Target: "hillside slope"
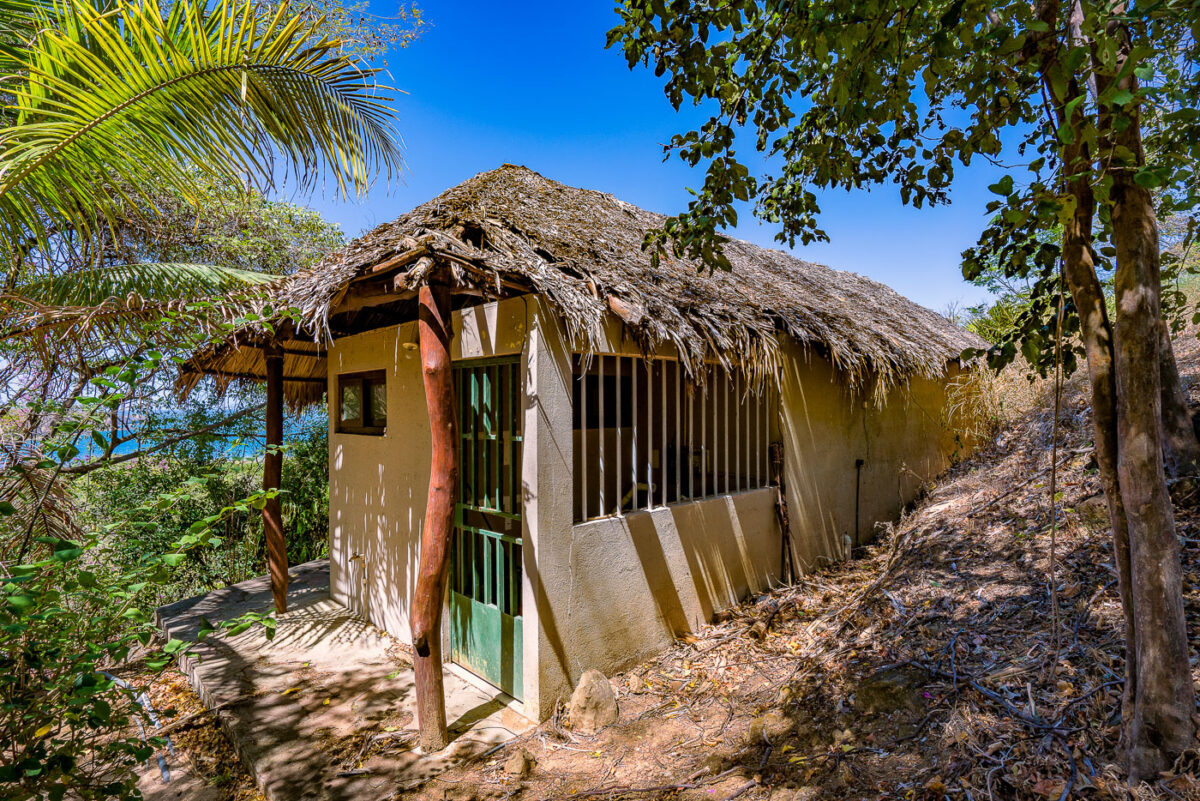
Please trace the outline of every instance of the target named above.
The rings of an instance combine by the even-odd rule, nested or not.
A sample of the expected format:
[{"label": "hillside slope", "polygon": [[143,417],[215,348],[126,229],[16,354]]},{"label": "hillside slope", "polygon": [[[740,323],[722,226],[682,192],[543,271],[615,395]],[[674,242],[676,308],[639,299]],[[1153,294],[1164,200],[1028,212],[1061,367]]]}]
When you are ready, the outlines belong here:
[{"label": "hillside slope", "polygon": [[[813,799],[818,798],[991,799],[1130,798],[1113,763],[1122,671],[1122,627],[1103,501],[1092,461],[1089,411],[1082,374],[1065,386],[1059,428],[1059,526],[1051,550],[1049,476],[1053,405],[1045,391],[1034,409],[1003,431],[994,443],[944,476],[915,509],[855,561],[836,566],[749,602],[653,662],[612,679],[620,700],[620,721],[591,738],[569,732],[555,719],[478,763],[462,766],[413,793],[422,799],[563,798]],[[1194,653],[1200,653],[1200,519],[1191,507],[1177,510],[1185,560],[1185,593]],[[1200,798],[1200,784],[1188,762],[1154,786],[1140,788],[1138,797]],[[1200,349],[1190,333],[1179,345],[1181,369],[1191,383],[1200,373]],[[519,748],[533,760],[524,777],[504,769]],[[1050,575],[1057,585],[1057,614],[1050,593]]]}]

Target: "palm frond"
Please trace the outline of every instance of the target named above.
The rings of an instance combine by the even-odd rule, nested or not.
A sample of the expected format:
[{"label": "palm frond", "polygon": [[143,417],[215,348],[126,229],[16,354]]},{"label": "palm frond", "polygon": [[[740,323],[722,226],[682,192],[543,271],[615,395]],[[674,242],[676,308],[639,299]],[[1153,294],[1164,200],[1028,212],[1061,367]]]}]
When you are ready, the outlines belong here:
[{"label": "palm frond", "polygon": [[269,283],[279,277],[257,272],[200,264],[159,263],[155,264],[130,264],[77,271],[27,282],[19,285],[12,295],[45,307],[95,307],[114,300],[125,300],[131,303],[161,303],[222,296],[245,288]]},{"label": "palm frond", "polygon": [[20,363],[24,369],[50,372],[78,367],[129,349],[152,347],[166,350],[223,330],[241,315],[258,311],[264,299],[257,289],[279,277],[256,272],[204,265],[177,264],[137,264],[84,270],[27,282],[0,297],[0,346],[9,362]]},{"label": "palm frond", "polygon": [[205,0],[177,0],[165,15],[157,3],[123,0],[98,8],[84,0],[55,0],[53,15],[41,14],[43,26],[22,56],[23,80],[8,74],[17,123],[0,131],[0,254],[13,265],[26,242],[41,240],[48,230],[70,228],[85,234],[113,221],[122,204],[139,202],[138,187],[167,184],[194,198],[196,175],[182,166],[191,165],[211,177],[254,179],[268,185],[279,171],[273,159],[281,157],[306,189],[328,175],[343,195],[365,191],[378,167],[390,177],[403,163],[391,126],[393,114],[370,71],[337,52],[337,43],[316,36],[316,24],[289,15],[285,3],[269,21],[255,15],[255,0],[221,0],[209,8]]},{"label": "palm frond", "polygon": [[0,76],[9,76],[19,72],[23,51],[36,34],[39,19],[49,10],[49,0],[0,0]]}]

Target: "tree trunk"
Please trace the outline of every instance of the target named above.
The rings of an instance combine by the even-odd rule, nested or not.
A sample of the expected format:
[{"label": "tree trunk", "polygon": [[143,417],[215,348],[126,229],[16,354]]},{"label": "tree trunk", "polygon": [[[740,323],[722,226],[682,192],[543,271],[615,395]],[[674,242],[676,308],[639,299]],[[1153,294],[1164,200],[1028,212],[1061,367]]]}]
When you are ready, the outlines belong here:
[{"label": "tree trunk", "polygon": [[[1131,719],[1124,722],[1130,782],[1152,779],[1192,742],[1195,729],[1191,719],[1194,703],[1182,592],[1180,554],[1163,462],[1161,399],[1162,332],[1159,302],[1160,286],[1158,236],[1151,194],[1134,182],[1131,168],[1109,167],[1114,179],[1111,194],[1114,241],[1117,249],[1116,288],[1117,327],[1114,351],[1118,395],[1119,481],[1129,526],[1137,682]],[[1136,115],[1133,123],[1115,135],[1114,143],[1134,154],[1139,165],[1143,159]]]},{"label": "tree trunk", "polygon": [[1193,425],[1174,356],[1169,327],[1165,321],[1159,320],[1160,331],[1162,428],[1166,472],[1173,478],[1196,476],[1200,468],[1200,444]]},{"label": "tree trunk", "polygon": [[[1122,699],[1122,722],[1131,720],[1137,682],[1129,528],[1118,479],[1117,392],[1114,365],[1113,331],[1102,286],[1097,276],[1094,251],[1092,246],[1095,200],[1092,184],[1093,159],[1083,137],[1077,134],[1072,143],[1063,147],[1063,167],[1067,192],[1076,200],[1075,212],[1063,225],[1063,272],[1080,320],[1080,333],[1089,371],[1095,451],[1101,486],[1108,506],[1117,583],[1124,618],[1126,647],[1125,678]],[[1064,111],[1066,104],[1082,95],[1082,87],[1073,79],[1067,82],[1068,94],[1056,108],[1059,126],[1068,122]],[[1083,111],[1077,108],[1070,122],[1081,127]],[[1048,71],[1043,76],[1047,92],[1053,93],[1053,82]],[[1048,69],[1059,68],[1056,62],[1049,62]]]},{"label": "tree trunk", "polygon": [[[1145,162],[1137,100],[1117,111],[1101,105],[1099,121],[1100,164],[1110,183],[1109,199],[1116,258],[1115,284],[1117,319],[1114,349],[1118,396],[1118,478],[1129,526],[1136,685],[1131,713],[1123,722],[1123,745],[1130,784],[1153,779],[1194,742],[1194,699],[1182,591],[1182,567],[1171,499],[1167,489],[1163,455],[1162,373],[1168,357],[1160,307],[1161,277],[1157,222],[1151,194],[1134,179]],[[1097,63],[1098,89],[1102,94],[1112,87],[1137,95],[1138,86],[1132,70],[1126,68],[1132,48],[1129,30],[1113,21],[1106,31],[1118,45],[1118,57],[1111,74],[1103,73],[1103,63]]]},{"label": "tree trunk", "polygon": [[[265,491],[278,490],[281,483],[282,468],[283,398],[283,353],[277,346],[264,351],[266,366],[266,378],[265,437],[267,449],[264,459],[263,487]],[[276,613],[283,613],[287,610],[288,560],[282,522],[280,498],[276,496],[267,500],[262,510],[271,587]]]},{"label": "tree trunk", "polygon": [[451,331],[450,288],[443,285],[424,285],[419,290],[419,343],[432,442],[431,472],[411,621],[420,745],[427,752],[442,750],[448,743],[442,675],[441,640],[441,619],[449,565],[449,554],[459,477],[458,450],[458,418],[452,378],[450,353]]}]

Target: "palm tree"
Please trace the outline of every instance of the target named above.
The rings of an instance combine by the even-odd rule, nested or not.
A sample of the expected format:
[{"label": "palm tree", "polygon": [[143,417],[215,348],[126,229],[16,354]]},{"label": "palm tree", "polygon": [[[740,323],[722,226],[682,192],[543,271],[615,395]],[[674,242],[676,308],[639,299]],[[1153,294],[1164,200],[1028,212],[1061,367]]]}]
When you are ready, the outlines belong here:
[{"label": "palm tree", "polygon": [[270,184],[283,168],[307,187],[329,178],[342,195],[365,192],[377,167],[391,176],[403,163],[390,125],[393,114],[371,71],[339,51],[339,44],[320,35],[321,21],[290,16],[285,1],[270,18],[259,15],[256,0],[223,0],[211,7],[203,0],[176,0],[165,12],[159,4],[125,0],[0,0],[0,92],[8,95],[6,126],[0,129],[0,258],[7,273],[7,289],[16,288],[51,237],[68,231],[75,242],[86,242],[119,221],[120,209],[150,201],[147,187],[169,186],[188,198],[200,198],[200,181],[233,178]]},{"label": "palm tree", "polygon": [[[270,185],[280,172],[293,176],[305,187],[327,178],[343,196],[365,192],[377,171],[390,177],[403,166],[385,90],[375,85],[374,74],[322,33],[323,20],[290,15],[286,0],[267,16],[258,0],[175,0],[169,5],[139,0],[0,0],[0,270],[0,367],[10,391],[0,394],[0,418],[30,397],[58,400],[58,418],[67,413],[104,364],[154,349],[192,323],[215,326],[241,310],[236,303],[207,303],[211,311],[184,316],[174,329],[152,322],[196,299],[210,299],[262,284],[265,275],[202,264],[112,264],[103,255],[132,208],[151,216],[164,190],[199,205],[214,183],[233,181]],[[15,452],[39,451],[38,432],[47,429],[43,413],[26,414]]]}]

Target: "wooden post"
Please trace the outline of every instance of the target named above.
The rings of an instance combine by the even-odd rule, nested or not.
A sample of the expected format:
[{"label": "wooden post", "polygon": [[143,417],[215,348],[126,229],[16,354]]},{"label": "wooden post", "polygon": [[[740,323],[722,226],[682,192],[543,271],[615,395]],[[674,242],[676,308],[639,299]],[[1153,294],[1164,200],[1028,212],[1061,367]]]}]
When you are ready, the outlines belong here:
[{"label": "wooden post", "polygon": [[[264,350],[267,377],[266,386],[265,434],[267,450],[264,460],[264,471],[263,490],[278,490],[281,484],[282,462],[283,416],[283,352],[277,345]],[[277,496],[268,500],[263,508],[263,517],[271,587],[276,613],[284,613],[287,607],[288,561],[282,521],[280,500]]]},{"label": "wooden post", "polygon": [[444,596],[449,567],[449,556],[459,476],[458,421],[450,358],[451,326],[450,287],[425,285],[419,291],[419,344],[432,442],[431,470],[411,622],[420,746],[427,752],[439,751],[449,744],[446,721],[441,660],[441,622]]}]

